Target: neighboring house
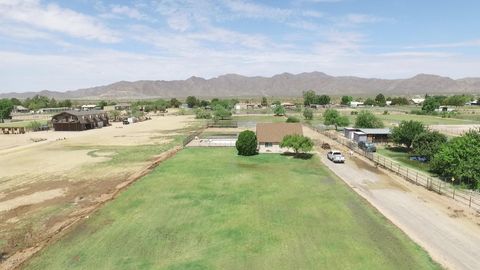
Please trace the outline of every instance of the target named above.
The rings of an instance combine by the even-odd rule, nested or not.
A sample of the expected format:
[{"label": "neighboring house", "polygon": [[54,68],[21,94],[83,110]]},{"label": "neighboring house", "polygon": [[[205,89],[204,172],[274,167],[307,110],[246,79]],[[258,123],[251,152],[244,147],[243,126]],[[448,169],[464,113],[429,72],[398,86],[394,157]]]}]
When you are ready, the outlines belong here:
[{"label": "neighboring house", "polygon": [[114,105],[114,109],[120,111],[127,111],[131,109],[131,104],[127,103],[120,103],[116,105]]},{"label": "neighboring house", "polygon": [[292,135],[294,134],[303,135],[302,125],[299,123],[258,123],[256,126],[256,132],[258,145],[258,149],[260,153],[282,153],[287,151],[289,149],[281,148],[280,143],[286,135]]},{"label": "neighboring house", "polygon": [[41,114],[45,114],[58,113],[63,111],[70,110],[70,108],[66,107],[59,107],[57,108],[42,108],[37,111],[37,113]]},{"label": "neighboring house", "polygon": [[351,102],[350,103],[350,107],[357,108],[355,107],[360,107],[364,106],[364,103],[363,102],[353,101]]},{"label": "neighboring house", "polygon": [[423,103],[425,100],[425,98],[412,98],[411,100],[415,105],[419,105]]},{"label": "neighboring house", "polygon": [[185,104],[182,104],[178,107],[181,109],[189,109],[189,108],[188,104],[184,103]]},{"label": "neighboring house", "polygon": [[12,113],[30,113],[30,110],[29,109],[24,107],[20,105],[16,106],[15,105],[12,111]]},{"label": "neighboring house", "polygon": [[281,105],[286,109],[291,110],[296,109],[296,105],[292,103],[288,102],[281,103]]},{"label": "neighboring house", "polygon": [[89,129],[99,128],[110,125],[109,124],[108,114],[104,111],[97,111],[93,110],[91,111],[65,111],[56,115],[52,116],[52,121],[53,127],[55,131],[81,131]]},{"label": "neighboring house", "polygon": [[386,105],[389,106],[392,104],[392,101],[386,101]]},{"label": "neighboring house", "polygon": [[448,106],[441,106],[437,109],[434,110],[437,112],[451,112],[455,111],[455,108]]},{"label": "neighboring house", "polygon": [[81,110],[84,111],[97,110],[102,109],[96,105],[92,104],[88,104],[90,105],[83,105],[81,106]]}]

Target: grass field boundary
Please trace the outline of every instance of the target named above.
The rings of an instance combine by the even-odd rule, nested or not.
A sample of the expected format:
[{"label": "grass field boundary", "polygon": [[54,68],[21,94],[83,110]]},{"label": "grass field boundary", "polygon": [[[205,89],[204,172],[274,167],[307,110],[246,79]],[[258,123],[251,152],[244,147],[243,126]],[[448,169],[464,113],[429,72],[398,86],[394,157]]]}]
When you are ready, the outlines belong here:
[{"label": "grass field boundary", "polygon": [[339,143],[347,147],[358,154],[363,156],[372,161],[377,166],[379,166],[397,174],[407,181],[425,188],[428,190],[433,191],[441,195],[448,197],[477,211],[480,211],[480,192],[472,190],[468,190],[460,189],[449,183],[438,178],[430,176],[419,171],[400,164],[390,159],[378,154],[363,151],[362,149],[358,148],[357,144],[350,140],[339,135],[334,132],[321,130],[313,128],[318,132]]},{"label": "grass field boundary", "polygon": [[70,231],[76,226],[80,224],[82,220],[88,219],[89,216],[98,210],[107,203],[113,200],[123,191],[135,182],[149,173],[159,165],[159,164],[172,157],[185,147],[182,146],[176,146],[162,153],[151,162],[145,166],[139,171],[130,176],[126,181],[119,185],[117,187],[114,192],[109,194],[96,204],[87,208],[81,210],[76,213],[72,214],[70,219],[65,220],[62,225],[57,228],[54,232],[38,242],[34,246],[18,251],[0,264],[0,269],[19,269],[32,257],[46,247],[54,243]]}]

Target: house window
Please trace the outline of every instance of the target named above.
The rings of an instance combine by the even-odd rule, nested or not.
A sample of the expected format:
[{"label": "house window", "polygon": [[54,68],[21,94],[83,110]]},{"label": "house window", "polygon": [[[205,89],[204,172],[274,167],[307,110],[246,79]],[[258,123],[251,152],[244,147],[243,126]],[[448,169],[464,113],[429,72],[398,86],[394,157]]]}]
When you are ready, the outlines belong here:
[{"label": "house window", "polygon": [[265,147],[271,147],[274,145],[272,143],[268,142],[266,142],[265,145]]}]

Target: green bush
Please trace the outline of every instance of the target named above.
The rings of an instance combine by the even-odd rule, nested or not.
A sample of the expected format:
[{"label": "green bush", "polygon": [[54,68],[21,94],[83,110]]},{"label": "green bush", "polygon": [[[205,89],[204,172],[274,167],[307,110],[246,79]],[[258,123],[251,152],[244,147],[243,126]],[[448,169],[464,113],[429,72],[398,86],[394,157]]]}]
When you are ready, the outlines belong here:
[{"label": "green bush", "polygon": [[296,123],[300,122],[300,118],[299,120],[298,118],[293,116],[289,116],[286,121],[288,123]]},{"label": "green bush", "polygon": [[257,152],[257,139],[256,135],[253,131],[248,130],[244,131],[243,131],[239,134],[238,139],[236,143],[236,148],[238,152],[238,155],[247,156],[251,156],[256,154]]},{"label": "green bush", "polygon": [[196,119],[211,119],[212,117],[212,116],[210,112],[205,110],[204,108],[198,108],[198,110],[197,108],[195,112],[196,116]]},{"label": "green bush", "polygon": [[312,120],[313,118],[313,113],[312,109],[306,108],[305,109],[303,113],[304,118],[307,120]]}]

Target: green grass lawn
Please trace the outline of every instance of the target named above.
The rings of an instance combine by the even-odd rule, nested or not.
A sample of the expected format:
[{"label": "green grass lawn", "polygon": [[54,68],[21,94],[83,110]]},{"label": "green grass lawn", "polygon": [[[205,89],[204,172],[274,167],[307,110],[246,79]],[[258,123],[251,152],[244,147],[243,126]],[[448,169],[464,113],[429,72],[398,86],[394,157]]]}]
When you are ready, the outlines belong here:
[{"label": "green grass lawn", "polygon": [[205,148],[187,148],[162,164],[147,176],[138,181],[59,241],[42,252],[26,265],[27,269],[249,269],[441,269],[424,251],[326,169],[316,157],[309,160],[294,159],[286,156],[268,154],[249,157],[238,157],[233,149]]},{"label": "green grass lawn", "polygon": [[384,148],[377,148],[377,153],[384,156],[389,158],[407,167],[418,170],[424,172],[428,174],[432,174],[429,171],[429,167],[428,163],[423,163],[416,161],[410,160],[410,155],[408,152],[396,151]]}]

